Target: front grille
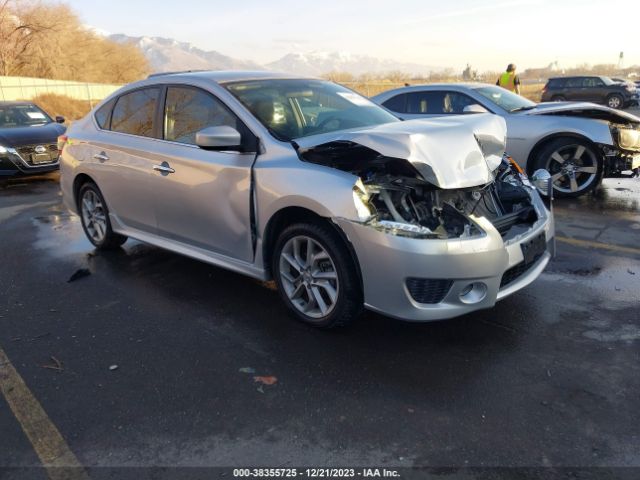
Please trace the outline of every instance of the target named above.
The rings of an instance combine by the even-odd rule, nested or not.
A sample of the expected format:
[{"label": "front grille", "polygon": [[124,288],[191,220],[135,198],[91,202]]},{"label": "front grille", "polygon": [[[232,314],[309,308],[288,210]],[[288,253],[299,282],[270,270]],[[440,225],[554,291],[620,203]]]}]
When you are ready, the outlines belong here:
[{"label": "front grille", "polygon": [[441,279],[408,278],[406,282],[407,288],[411,296],[416,302],[424,304],[433,304],[440,303],[445,297],[449,291],[453,283],[453,280]]},{"label": "front grille", "polygon": [[512,283],[526,273],[529,269],[535,265],[545,252],[541,252],[533,258],[533,260],[529,263],[522,262],[512,267],[505,272],[502,277],[500,285],[500,289]]},{"label": "front grille", "polygon": [[[37,154],[36,150],[35,150],[37,146],[41,146],[45,147],[45,154],[49,155],[50,162],[55,162],[58,158],[58,147],[56,142],[51,144],[38,144],[22,146],[15,148],[18,153],[22,159],[26,162],[31,165],[37,165],[38,162],[33,162],[32,156]],[[41,163],[47,163],[45,162],[39,162]]]}]

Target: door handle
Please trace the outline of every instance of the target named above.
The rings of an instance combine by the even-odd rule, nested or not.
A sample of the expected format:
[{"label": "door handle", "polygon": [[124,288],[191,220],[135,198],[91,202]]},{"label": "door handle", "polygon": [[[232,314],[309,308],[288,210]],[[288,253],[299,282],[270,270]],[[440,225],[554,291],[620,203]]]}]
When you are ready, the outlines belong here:
[{"label": "door handle", "polygon": [[108,160],[109,160],[108,154],[107,156],[105,152],[104,152],[100,152],[102,153],[96,154],[93,157],[93,158],[100,161],[100,162],[104,162]]},{"label": "door handle", "polygon": [[175,173],[175,170],[168,165],[169,164],[163,163],[165,164],[158,165],[154,165],[153,168],[154,170],[159,171],[162,173]]}]

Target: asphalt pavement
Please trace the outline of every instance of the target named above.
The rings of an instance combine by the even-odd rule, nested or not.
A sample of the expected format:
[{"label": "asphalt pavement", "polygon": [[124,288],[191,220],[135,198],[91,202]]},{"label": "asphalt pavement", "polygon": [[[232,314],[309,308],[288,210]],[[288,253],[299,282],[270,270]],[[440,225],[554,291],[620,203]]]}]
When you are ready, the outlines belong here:
[{"label": "asphalt pavement", "polygon": [[[576,200],[555,202],[558,256],[534,284],[499,303],[495,308],[440,322],[409,324],[368,312],[351,328],[326,333],[292,321],[272,286],[131,240],[116,252],[96,252],[84,236],[78,219],[63,210],[56,174],[0,182],[0,348],[46,416],[34,423],[32,413],[15,414],[30,405],[7,388],[0,400],[0,467],[28,467],[24,470],[0,470],[2,478],[47,478],[44,470],[27,468],[42,465],[33,440],[52,438],[54,429],[92,478],[120,478],[104,467],[313,466],[392,466],[451,467],[441,475],[466,474],[463,467],[640,467],[640,179],[610,179],[594,194]],[[73,274],[85,268],[87,275],[69,282]]]}]

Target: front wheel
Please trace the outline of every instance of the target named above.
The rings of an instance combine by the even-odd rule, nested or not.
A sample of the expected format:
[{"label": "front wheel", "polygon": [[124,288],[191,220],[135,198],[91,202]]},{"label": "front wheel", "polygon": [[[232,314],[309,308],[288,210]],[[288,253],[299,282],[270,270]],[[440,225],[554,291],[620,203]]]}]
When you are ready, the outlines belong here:
[{"label": "front wheel", "polygon": [[90,242],[98,249],[113,249],[122,245],[128,238],[113,232],[110,221],[108,209],[105,201],[98,187],[92,182],[86,182],[80,189],[78,195],[78,209],[80,214],[82,226],[85,233]]},{"label": "front wheel", "polygon": [[535,162],[536,168],[543,168],[549,171],[553,183],[554,195],[558,197],[576,197],[584,194],[596,187],[602,178],[602,166],[601,155],[592,145],[583,140],[575,138],[559,138],[549,143],[540,150]]},{"label": "front wheel", "polygon": [[331,328],[349,325],[358,315],[362,311],[363,297],[355,262],[344,241],[330,226],[320,223],[298,223],[285,228],[280,234],[276,243],[272,260],[272,272],[280,294],[285,303],[294,315],[303,322],[321,328]]},{"label": "front wheel", "polygon": [[624,100],[622,96],[618,94],[611,94],[607,99],[607,106],[614,109],[619,109],[623,108],[624,104]]}]

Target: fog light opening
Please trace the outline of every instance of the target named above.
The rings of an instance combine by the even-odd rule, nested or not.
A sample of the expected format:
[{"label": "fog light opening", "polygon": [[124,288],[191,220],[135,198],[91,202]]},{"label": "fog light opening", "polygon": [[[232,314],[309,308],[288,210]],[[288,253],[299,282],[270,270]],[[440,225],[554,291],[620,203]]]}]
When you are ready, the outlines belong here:
[{"label": "fog light opening", "polygon": [[481,302],[486,297],[487,291],[487,287],[485,283],[479,282],[475,282],[470,284],[469,284],[462,289],[459,295],[461,301],[466,304],[473,304]]}]

